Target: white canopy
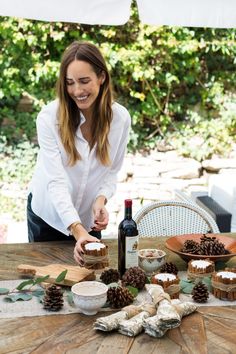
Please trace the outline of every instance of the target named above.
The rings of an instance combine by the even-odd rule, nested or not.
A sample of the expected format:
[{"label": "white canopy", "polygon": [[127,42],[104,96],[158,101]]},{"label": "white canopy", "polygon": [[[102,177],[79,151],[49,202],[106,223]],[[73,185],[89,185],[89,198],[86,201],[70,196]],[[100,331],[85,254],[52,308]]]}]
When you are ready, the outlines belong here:
[{"label": "white canopy", "polygon": [[[0,16],[12,16],[31,19],[47,21],[71,22],[95,25],[95,24],[106,25],[120,25],[124,24],[129,20],[130,12],[131,0],[0,0]],[[155,25],[185,26],[202,27],[227,28],[232,28],[236,27],[236,0],[136,0],[138,7],[140,21],[146,24]]]}]

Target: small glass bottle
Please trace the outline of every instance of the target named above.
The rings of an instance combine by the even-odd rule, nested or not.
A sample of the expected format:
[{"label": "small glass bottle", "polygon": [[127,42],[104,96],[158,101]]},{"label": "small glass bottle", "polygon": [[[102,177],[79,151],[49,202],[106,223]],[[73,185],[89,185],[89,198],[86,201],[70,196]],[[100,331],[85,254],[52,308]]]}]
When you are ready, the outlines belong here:
[{"label": "small glass bottle", "polygon": [[138,266],[138,231],[136,223],[132,218],[132,199],[126,199],[124,203],[125,203],[125,209],[124,218],[119,225],[118,232],[118,269],[121,276],[124,274],[127,269],[131,267]]}]

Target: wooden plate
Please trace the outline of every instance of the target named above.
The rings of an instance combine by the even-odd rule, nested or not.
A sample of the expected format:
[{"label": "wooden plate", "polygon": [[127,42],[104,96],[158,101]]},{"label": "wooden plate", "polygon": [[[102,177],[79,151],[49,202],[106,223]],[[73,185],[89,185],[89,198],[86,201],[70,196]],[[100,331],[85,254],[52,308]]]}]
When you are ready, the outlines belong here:
[{"label": "wooden plate", "polygon": [[167,248],[180,256],[183,260],[188,261],[192,259],[205,259],[207,258],[213,261],[223,261],[227,262],[231,257],[236,256],[236,240],[230,237],[224,235],[218,234],[207,234],[207,236],[213,237],[213,236],[225,245],[225,249],[229,251],[230,253],[222,255],[215,255],[211,256],[207,255],[200,255],[181,252],[181,250],[183,247],[185,241],[188,240],[193,240],[199,243],[200,243],[200,238],[204,235],[202,234],[183,234],[185,235],[180,235],[171,237],[167,240],[165,244]]}]

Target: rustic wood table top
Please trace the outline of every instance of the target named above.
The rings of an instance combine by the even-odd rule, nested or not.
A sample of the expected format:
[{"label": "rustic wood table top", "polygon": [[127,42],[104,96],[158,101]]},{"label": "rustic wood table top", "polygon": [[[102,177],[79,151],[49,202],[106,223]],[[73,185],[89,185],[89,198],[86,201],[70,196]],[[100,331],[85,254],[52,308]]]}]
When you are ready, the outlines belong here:
[{"label": "rustic wood table top", "polygon": [[[132,338],[124,336],[118,333],[104,333],[93,330],[93,324],[96,318],[105,314],[101,312],[95,316],[88,316],[80,314],[56,315],[18,318],[14,319],[0,319],[0,353],[48,353],[52,354],[71,353],[94,354],[94,353],[105,354],[113,351],[117,354],[160,353],[175,354],[179,353],[208,354],[227,354],[236,352],[236,306],[225,307],[199,307],[198,311],[184,318],[180,327],[168,331],[164,337],[160,339],[152,338],[145,334]],[[19,275],[16,270],[17,266],[22,263],[37,265],[46,265],[52,263],[66,263],[75,265],[73,258],[73,242],[48,242],[44,243],[22,244],[0,244],[0,280],[20,279]],[[166,251],[168,255],[168,260],[176,263],[181,270],[186,269],[186,263],[176,255],[165,248],[165,237],[140,239],[140,248],[160,248]],[[110,263],[112,267],[117,267],[117,240],[103,240],[109,246]],[[226,264],[230,266],[236,266],[236,257],[234,257]],[[233,236],[236,240],[236,234],[226,234]]]}]

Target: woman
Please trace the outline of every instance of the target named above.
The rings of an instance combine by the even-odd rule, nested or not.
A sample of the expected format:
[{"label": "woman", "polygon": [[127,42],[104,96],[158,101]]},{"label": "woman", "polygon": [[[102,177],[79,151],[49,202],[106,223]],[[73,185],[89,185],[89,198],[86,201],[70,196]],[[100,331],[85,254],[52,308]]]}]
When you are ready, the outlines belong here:
[{"label": "woman", "polygon": [[126,149],[130,124],[130,116],[127,110],[119,104],[112,101],[112,93],[110,76],[104,59],[97,47],[87,42],[73,42],[65,51],[62,58],[57,88],[58,99],[45,106],[37,117],[37,128],[38,140],[40,148],[35,171],[30,185],[27,209],[28,233],[30,242],[69,239],[73,236],[76,240],[74,251],[74,259],[82,265],[82,245],[87,242],[98,242],[101,237],[101,231],[107,227],[109,217],[105,206],[106,202],[115,192],[117,174],[121,167]]}]

